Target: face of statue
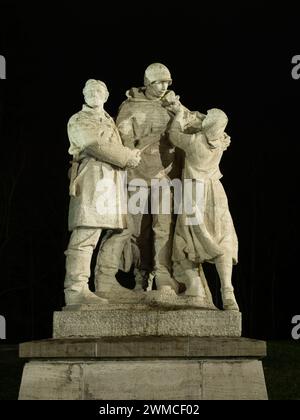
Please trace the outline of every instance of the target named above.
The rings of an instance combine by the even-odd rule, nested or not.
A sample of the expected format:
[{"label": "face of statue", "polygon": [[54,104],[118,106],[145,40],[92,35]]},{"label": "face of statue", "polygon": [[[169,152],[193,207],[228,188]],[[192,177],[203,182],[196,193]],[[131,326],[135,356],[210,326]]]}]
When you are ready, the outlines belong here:
[{"label": "face of statue", "polygon": [[151,85],[147,86],[147,93],[151,96],[156,97],[154,98],[159,98],[163,97],[166,92],[168,88],[169,83],[166,81],[155,81],[157,82],[153,82]]},{"label": "face of statue", "polygon": [[86,104],[91,107],[94,108],[99,107],[103,107],[104,103],[106,102],[108,97],[108,93],[106,89],[104,88],[98,87],[100,88],[92,89],[88,89],[85,93],[84,95]]}]

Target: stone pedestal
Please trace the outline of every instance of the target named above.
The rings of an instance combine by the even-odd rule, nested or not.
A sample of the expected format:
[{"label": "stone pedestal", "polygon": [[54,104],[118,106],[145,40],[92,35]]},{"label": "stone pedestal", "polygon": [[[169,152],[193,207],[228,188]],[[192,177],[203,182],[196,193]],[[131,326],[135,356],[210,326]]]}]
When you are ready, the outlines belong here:
[{"label": "stone pedestal", "polygon": [[54,313],[53,332],[53,338],[90,337],[112,337],[135,336],[196,336],[201,337],[206,336],[220,336],[237,337],[241,336],[241,313],[232,311],[188,309],[184,308],[179,309],[147,306],[142,304],[118,304],[120,305],[97,306],[93,308],[94,305],[81,306],[79,310],[66,310]]},{"label": "stone pedestal", "polygon": [[241,338],[241,314],[237,312],[186,308],[158,307],[141,304],[121,304],[99,307],[68,307],[63,311],[54,313],[54,339],[26,343],[20,344],[20,357],[31,360],[25,365],[20,391],[19,399],[41,399],[150,400],[267,399],[267,394],[261,360],[266,354],[265,342]]},{"label": "stone pedestal", "polygon": [[20,390],[19,399],[24,400],[31,399],[92,400],[212,400],[267,399],[267,394],[262,366],[260,359],[266,355],[265,342],[241,338],[209,337],[113,337],[86,339],[54,339],[20,344],[20,357],[32,359],[25,366]]}]

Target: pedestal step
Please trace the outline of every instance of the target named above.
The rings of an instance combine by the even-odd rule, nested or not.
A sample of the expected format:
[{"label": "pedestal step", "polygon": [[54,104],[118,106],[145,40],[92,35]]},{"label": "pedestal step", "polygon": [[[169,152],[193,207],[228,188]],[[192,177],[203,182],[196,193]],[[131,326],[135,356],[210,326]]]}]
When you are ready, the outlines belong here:
[{"label": "pedestal step", "polygon": [[192,336],[203,337],[212,336],[216,337],[220,336],[237,337],[241,336],[241,314],[238,312],[230,311],[191,309],[178,309],[146,308],[142,305],[125,305],[113,306],[107,305],[100,309],[94,310],[85,310],[75,311],[67,310],[54,313],[53,332],[53,338],[90,337],[108,337],[113,336],[117,337],[128,336]]},{"label": "pedestal step", "polygon": [[33,359],[24,368],[19,397],[22,400],[78,400],[211,400],[268,399],[261,360],[266,354],[265,342],[243,338],[217,337],[149,337],[118,337],[74,339],[53,339],[20,344],[20,357]]},{"label": "pedestal step", "polygon": [[244,338],[216,337],[163,337],[149,336],[147,337],[113,337],[95,338],[51,339],[21,343],[19,349],[19,354],[21,358],[99,358],[138,358],[157,357],[168,358],[177,357],[190,358],[221,357],[233,357],[262,358],[266,356],[266,343],[263,341]]}]

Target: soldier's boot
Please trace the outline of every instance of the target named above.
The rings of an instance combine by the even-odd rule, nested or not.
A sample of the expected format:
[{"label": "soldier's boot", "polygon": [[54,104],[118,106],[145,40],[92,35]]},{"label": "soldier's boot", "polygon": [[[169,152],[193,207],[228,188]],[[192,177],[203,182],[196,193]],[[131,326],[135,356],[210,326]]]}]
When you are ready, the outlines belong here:
[{"label": "soldier's boot", "polygon": [[184,295],[187,296],[206,298],[206,292],[204,288],[202,279],[201,279],[199,270],[193,262],[186,260],[179,263],[174,263],[174,273],[176,280],[180,283],[185,285]]},{"label": "soldier's boot", "polygon": [[172,288],[176,293],[180,292],[179,284],[176,280],[172,278],[169,271],[167,267],[164,267],[160,265],[160,266],[156,267],[155,272],[155,281],[157,290],[161,290],[163,287],[168,286]]},{"label": "soldier's boot", "polygon": [[106,304],[108,301],[97,296],[89,290],[88,283],[90,272],[91,255],[87,253],[71,250],[73,251],[66,251],[66,266],[65,289],[64,291],[65,295],[65,301],[66,305],[85,304]]},{"label": "soldier's boot", "polygon": [[95,268],[95,289],[97,294],[116,293],[125,293],[131,291],[125,287],[121,286],[116,278],[116,274],[118,273],[120,262],[122,256],[125,240],[128,238],[124,235],[112,235],[103,245],[99,251]]},{"label": "soldier's boot", "polygon": [[171,287],[176,293],[180,293],[180,286],[178,282],[171,276],[171,246],[172,230],[173,228],[168,216],[165,217],[165,223],[163,215],[161,215],[153,228],[154,232],[154,266],[155,281],[157,290],[159,290],[166,286]]},{"label": "soldier's boot", "polygon": [[186,271],[186,276],[185,283],[186,289],[184,293],[184,295],[189,296],[199,297],[204,299],[206,297],[205,293],[198,270],[194,269],[191,269]]},{"label": "soldier's boot", "polygon": [[151,281],[150,274],[148,271],[137,268],[134,269],[135,285],[134,290],[136,291],[140,291],[151,290],[152,288],[152,283],[150,284]]}]

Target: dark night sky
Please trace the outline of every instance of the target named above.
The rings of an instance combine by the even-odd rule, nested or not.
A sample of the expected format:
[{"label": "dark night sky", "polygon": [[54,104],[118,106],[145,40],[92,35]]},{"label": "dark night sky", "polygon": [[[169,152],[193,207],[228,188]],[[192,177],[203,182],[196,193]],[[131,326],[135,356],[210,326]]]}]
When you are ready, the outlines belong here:
[{"label": "dark night sky", "polygon": [[[227,193],[240,244],[239,263],[234,270],[234,283],[244,320],[244,336],[260,338],[281,338],[290,336],[292,316],[299,313],[298,237],[299,233],[298,179],[300,82],[291,78],[292,57],[300,53],[297,12],[287,5],[284,9],[261,2],[259,6],[228,5],[200,6],[201,2],[182,2],[181,6],[165,2],[128,2],[122,6],[117,3],[104,6],[99,2],[49,6],[41,2],[34,5],[2,1],[0,12],[0,52],[7,60],[7,80],[0,80],[0,140],[1,144],[0,209],[0,314],[6,316],[8,340],[17,341],[50,337],[52,310],[59,310],[63,303],[64,254],[68,239],[67,222],[68,200],[68,144],[66,125],[68,118],[82,107],[81,89],[88,78],[105,80],[111,93],[106,110],[114,117],[128,87],[142,85],[144,68],[152,62],[163,62],[172,72],[174,89],[188,109],[204,111],[211,107],[220,107],[229,115],[228,131],[233,143],[222,159],[223,184]],[[208,273],[214,288],[216,278],[209,266]]]}]

